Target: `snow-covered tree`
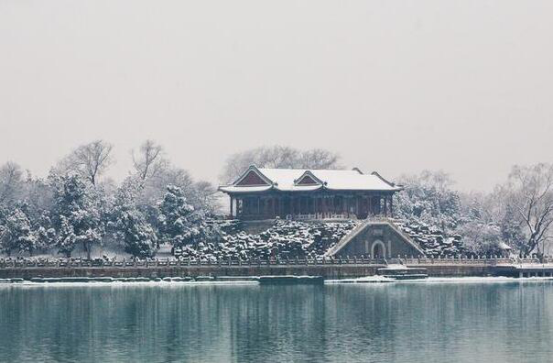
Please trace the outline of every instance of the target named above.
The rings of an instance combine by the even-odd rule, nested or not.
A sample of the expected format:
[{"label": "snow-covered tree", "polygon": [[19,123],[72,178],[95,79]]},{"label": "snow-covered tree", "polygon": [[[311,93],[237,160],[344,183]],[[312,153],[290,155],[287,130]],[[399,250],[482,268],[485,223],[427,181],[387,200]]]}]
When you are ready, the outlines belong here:
[{"label": "snow-covered tree", "polygon": [[20,208],[16,208],[6,220],[2,229],[1,242],[2,250],[10,256],[13,250],[17,250],[19,253],[28,252],[31,256],[37,247],[37,239],[31,228],[31,223],[24,211]]},{"label": "snow-covered tree", "polygon": [[157,245],[157,236],[152,226],[146,220],[143,214],[137,206],[136,201],[140,192],[141,184],[132,178],[128,178],[118,190],[112,212],[109,225],[116,238],[122,240],[125,245],[125,251],[141,259],[154,257]]},{"label": "snow-covered tree", "polygon": [[0,167],[0,203],[7,206],[21,198],[21,192],[23,188],[23,173],[20,166],[13,162],[8,162]]},{"label": "snow-covered tree", "polygon": [[206,222],[206,218],[204,212],[200,210],[196,210],[186,199],[181,188],[174,186],[168,186],[166,192],[158,206],[158,227],[162,242],[170,243],[175,246],[180,246],[199,243],[206,240],[209,236],[211,231]]},{"label": "snow-covered tree", "polygon": [[222,182],[227,183],[232,181],[253,164],[261,168],[286,168],[319,169],[340,169],[339,161],[341,157],[336,153],[322,149],[313,149],[304,151],[289,147],[288,146],[264,146],[233,154],[227,158],[223,171],[220,177]]},{"label": "snow-covered tree", "polygon": [[194,198],[196,199],[196,203],[192,203],[196,206],[205,211],[209,214],[216,214],[219,209],[219,201],[217,195],[217,189],[211,183],[204,181],[200,181],[194,184]]},{"label": "snow-covered tree", "polygon": [[418,175],[401,177],[398,183],[404,185],[405,189],[395,196],[395,212],[398,217],[408,219],[415,218],[423,222],[435,225],[444,230],[452,230],[457,227],[460,217],[460,195],[449,187],[452,183],[446,172],[435,172],[425,171]]},{"label": "snow-covered tree", "polygon": [[462,224],[457,230],[457,231],[462,237],[463,246],[472,252],[480,254],[495,254],[499,253],[498,247],[500,242],[502,242],[502,234],[500,229],[497,225],[492,223],[488,224],[480,221],[473,221]]},{"label": "snow-covered tree", "polygon": [[80,175],[94,185],[97,184],[99,176],[101,176],[113,162],[111,154],[113,147],[112,145],[102,140],[98,140],[82,145],[74,150],[66,157],[54,168],[53,172],[61,174],[76,173]]},{"label": "snow-covered tree", "polygon": [[191,204],[195,196],[194,181],[189,172],[183,169],[174,167],[168,163],[164,165],[158,165],[156,173],[144,180],[138,179],[142,181],[142,188],[139,197],[139,204],[146,206],[155,206],[158,201],[162,198],[166,191],[166,187],[169,185],[173,185],[180,188]]},{"label": "snow-covered tree", "polygon": [[64,254],[68,258],[70,258],[72,253],[76,246],[77,241],[77,237],[74,231],[73,225],[67,217],[62,215],[59,219],[58,233],[57,238],[56,245],[57,243],[59,253]]},{"label": "snow-covered tree", "polygon": [[212,212],[217,209],[217,205],[212,197],[215,192],[215,188],[205,188],[210,183],[202,182],[196,182],[189,172],[182,168],[172,165],[166,157],[163,147],[151,140],[147,140],[142,144],[138,150],[134,150],[132,154],[134,170],[132,172],[133,179],[138,180],[141,186],[137,201],[138,206],[143,212],[150,223],[155,223],[156,212],[153,208],[166,192],[166,188],[169,184],[180,188],[187,199],[189,204],[193,205],[196,209],[201,209],[208,212]]},{"label": "snow-covered tree", "polygon": [[37,249],[44,250],[48,249],[50,247],[54,246],[56,242],[56,230],[53,228],[47,228],[43,226],[39,226],[35,232]]},{"label": "snow-covered tree", "polygon": [[514,206],[510,203],[506,204],[504,201],[500,200],[499,203],[503,209],[503,212],[498,222],[500,226],[503,241],[519,250],[520,245],[527,239],[524,232],[524,222],[520,217],[517,211],[514,210]]},{"label": "snow-covered tree", "polygon": [[552,164],[538,164],[529,166],[514,166],[506,182],[502,187],[502,202],[505,207],[505,213],[503,229],[506,233],[517,234],[517,226],[521,227],[520,237],[525,237],[518,241],[514,241],[517,248],[525,255],[535,252],[543,253],[552,240],[553,206],[553,169]]},{"label": "snow-covered tree", "polygon": [[23,185],[23,189],[20,201],[25,203],[28,209],[29,215],[34,221],[39,222],[43,215],[52,209],[53,201],[53,195],[51,186],[44,180],[40,178],[35,178],[29,173],[28,173]]},{"label": "snow-covered tree", "polygon": [[132,152],[133,164],[136,176],[141,180],[145,181],[150,178],[156,176],[168,167],[169,161],[167,160],[162,146],[157,144],[151,140],[147,140],[143,143],[142,143],[138,150]]},{"label": "snow-covered tree", "polygon": [[340,169],[341,167],[339,163],[340,158],[339,154],[323,149],[317,148],[303,151],[299,151],[297,159],[298,167],[304,169]]},{"label": "snow-covered tree", "polygon": [[85,182],[82,177],[76,174],[61,176],[51,176],[52,183],[54,187],[54,214],[56,217],[55,224],[58,230],[58,239],[57,243],[60,252],[70,257],[73,250],[76,244],[81,243],[87,254],[87,258],[90,258],[93,246],[101,243],[104,230],[104,226],[102,222],[102,205],[97,191],[92,190],[91,185]]}]

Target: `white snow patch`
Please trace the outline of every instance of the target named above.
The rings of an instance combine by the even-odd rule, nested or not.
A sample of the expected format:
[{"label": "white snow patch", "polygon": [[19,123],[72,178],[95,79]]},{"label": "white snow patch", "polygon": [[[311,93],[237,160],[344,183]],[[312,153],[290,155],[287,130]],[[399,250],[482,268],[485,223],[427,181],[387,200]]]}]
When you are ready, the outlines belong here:
[{"label": "white snow patch", "polygon": [[494,276],[496,277],[490,276],[492,277],[430,277],[425,279],[417,280],[398,280],[397,283],[427,283],[431,284],[436,283],[448,284],[483,283],[521,283],[530,282],[545,281],[552,280],[552,277],[542,277],[520,278],[510,277]]},{"label": "white snow patch", "polygon": [[395,282],[396,280],[387,277],[376,275],[372,276],[368,276],[359,278],[345,279],[339,279],[325,280],[325,284],[331,284],[354,283],[386,283]]}]

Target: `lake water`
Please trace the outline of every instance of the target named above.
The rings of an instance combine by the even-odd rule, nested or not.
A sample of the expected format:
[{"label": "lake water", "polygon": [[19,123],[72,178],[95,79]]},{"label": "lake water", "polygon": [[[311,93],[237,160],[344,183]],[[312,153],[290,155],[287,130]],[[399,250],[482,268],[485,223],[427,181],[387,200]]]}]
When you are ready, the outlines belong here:
[{"label": "lake water", "polygon": [[62,286],[0,286],[0,362],[442,362],[552,362],[553,318],[552,311],[553,281],[503,282],[463,282],[459,279],[451,282],[407,282],[387,284],[340,284],[320,286],[192,285],[176,283]]}]

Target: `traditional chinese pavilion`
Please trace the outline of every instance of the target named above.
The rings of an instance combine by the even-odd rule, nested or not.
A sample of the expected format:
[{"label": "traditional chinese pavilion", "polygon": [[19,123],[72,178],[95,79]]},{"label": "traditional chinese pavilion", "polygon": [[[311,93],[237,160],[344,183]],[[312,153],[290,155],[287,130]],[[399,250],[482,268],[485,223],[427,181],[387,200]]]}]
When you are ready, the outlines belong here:
[{"label": "traditional chinese pavilion", "polygon": [[277,217],[285,219],[306,219],[351,218],[364,219],[370,216],[392,216],[393,206],[393,194],[403,188],[386,180],[377,173],[365,174],[356,168],[352,170],[313,170],[291,169],[268,169],[251,166],[231,185],[222,186],[218,189],[230,196],[230,217],[246,220],[272,219]]}]

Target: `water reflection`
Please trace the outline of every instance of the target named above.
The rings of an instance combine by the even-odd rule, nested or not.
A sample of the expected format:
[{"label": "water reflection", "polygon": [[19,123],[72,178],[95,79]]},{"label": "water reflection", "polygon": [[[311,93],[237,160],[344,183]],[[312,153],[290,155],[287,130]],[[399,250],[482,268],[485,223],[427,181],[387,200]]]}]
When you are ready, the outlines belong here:
[{"label": "water reflection", "polygon": [[478,362],[482,361],[527,362],[552,361],[552,281],[542,282],[490,284],[386,284],[380,285],[272,286],[142,286],[20,287],[0,288],[0,362],[98,362],[342,362]]}]

